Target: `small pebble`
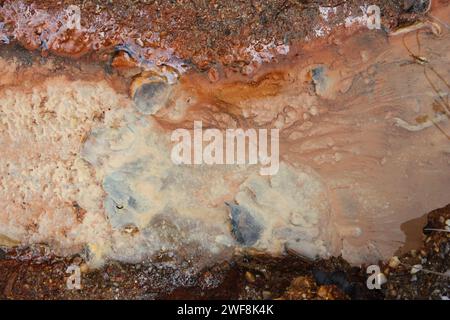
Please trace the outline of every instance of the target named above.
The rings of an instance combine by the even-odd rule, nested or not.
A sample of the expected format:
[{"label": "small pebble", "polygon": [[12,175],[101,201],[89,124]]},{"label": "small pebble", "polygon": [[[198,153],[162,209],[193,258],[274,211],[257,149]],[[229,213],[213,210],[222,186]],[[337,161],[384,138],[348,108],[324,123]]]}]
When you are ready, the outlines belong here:
[{"label": "small pebble", "polygon": [[317,295],[322,298],[327,298],[328,294],[328,290],[326,286],[320,286],[317,292]]},{"label": "small pebble", "polygon": [[415,274],[422,270],[423,268],[423,266],[419,264],[415,265],[414,265],[411,270],[411,274]]},{"label": "small pebble", "polygon": [[136,42],[140,47],[144,47],[144,44],[141,38],[137,38],[136,41]]},{"label": "small pebble", "polygon": [[73,259],[72,264],[79,265],[82,263],[82,258],[78,256]]},{"label": "small pebble", "polygon": [[262,296],[264,300],[268,300],[272,298],[272,293],[269,291],[264,290],[262,293]]},{"label": "small pebble", "polygon": [[397,268],[400,264],[401,263],[398,257],[397,256],[393,256],[390,260],[389,263],[389,267],[394,269]]},{"label": "small pebble", "polygon": [[80,266],[80,271],[83,273],[87,273],[89,269],[88,265],[86,263],[82,263]]},{"label": "small pebble", "polygon": [[256,280],[255,276],[250,272],[248,270],[245,274],[245,276],[246,280],[250,283],[254,283]]},{"label": "small pebble", "polygon": [[386,282],[387,284],[387,278],[385,274],[383,273],[379,273],[377,276],[377,280],[378,280],[377,282],[381,285],[385,284]]}]

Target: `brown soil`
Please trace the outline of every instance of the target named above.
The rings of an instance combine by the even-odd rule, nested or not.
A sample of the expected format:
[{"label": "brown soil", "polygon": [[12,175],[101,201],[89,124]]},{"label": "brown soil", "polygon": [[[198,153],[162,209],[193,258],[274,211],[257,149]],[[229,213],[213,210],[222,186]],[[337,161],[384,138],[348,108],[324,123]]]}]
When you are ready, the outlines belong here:
[{"label": "brown soil", "polygon": [[[256,52],[263,51],[263,46],[272,42],[276,44],[287,44],[317,37],[312,26],[320,22],[319,6],[337,8],[337,13],[330,19],[328,27],[332,28],[340,23],[351,13],[359,14],[361,5],[375,4],[381,7],[383,25],[386,31],[419,19],[423,8],[416,8],[401,0],[376,0],[368,2],[364,0],[341,1],[335,0],[289,0],[217,1],[123,1],[78,0],[63,1],[11,1],[0,1],[0,37],[5,43],[14,40],[30,50],[39,50],[44,54],[53,53],[58,55],[75,57],[88,56],[108,60],[110,52],[123,51],[132,56],[135,64],[150,63],[176,65],[183,64],[192,65],[201,69],[208,69],[217,64],[229,65],[240,69],[249,64],[252,56],[244,50],[255,43]],[[67,18],[63,10],[73,4],[79,6],[81,13],[81,30],[65,30],[63,26]]]},{"label": "brown soil", "polygon": [[[423,243],[421,247],[417,250],[412,250],[400,257],[401,262],[398,266],[394,263],[384,265],[384,272],[388,277],[389,280],[385,288],[384,292],[387,299],[440,299],[450,296],[449,283],[450,285],[450,261],[449,257],[450,249],[450,233],[448,227],[450,216],[450,205],[444,208],[435,210],[428,215],[427,222],[424,228]],[[412,266],[416,266],[415,270],[422,268],[419,272],[415,273]]]}]

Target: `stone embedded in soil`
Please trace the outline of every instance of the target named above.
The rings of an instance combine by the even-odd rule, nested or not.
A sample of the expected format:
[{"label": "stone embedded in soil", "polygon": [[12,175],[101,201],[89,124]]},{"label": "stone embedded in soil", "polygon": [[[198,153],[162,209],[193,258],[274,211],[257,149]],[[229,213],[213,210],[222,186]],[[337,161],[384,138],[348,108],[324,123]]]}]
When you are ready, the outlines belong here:
[{"label": "stone embedded in soil", "polygon": [[160,80],[156,80],[151,82],[145,83],[135,92],[133,98],[135,102],[137,110],[141,113],[146,115],[150,115],[154,114],[165,106],[169,97],[170,93],[170,88],[168,84]]},{"label": "stone embedded in soil", "polygon": [[250,246],[256,243],[259,239],[262,228],[259,223],[247,209],[235,204],[228,204],[231,212],[230,214],[232,227],[232,231],[237,241],[241,244],[245,246]]},{"label": "stone embedded in soil", "polygon": [[397,256],[392,257],[389,261],[389,267],[394,269],[400,265],[401,263],[401,262]]}]

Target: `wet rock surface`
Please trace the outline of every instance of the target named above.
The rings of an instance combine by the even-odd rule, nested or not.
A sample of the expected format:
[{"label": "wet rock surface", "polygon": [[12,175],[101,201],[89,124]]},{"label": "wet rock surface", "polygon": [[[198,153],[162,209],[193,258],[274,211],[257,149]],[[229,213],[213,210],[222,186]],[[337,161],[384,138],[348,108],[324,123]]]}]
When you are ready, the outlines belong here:
[{"label": "wet rock surface", "polygon": [[[125,264],[112,261],[100,269],[90,270],[80,256],[62,258],[47,253],[45,246],[36,246],[29,248],[7,250],[3,259],[0,258],[0,299],[266,299],[285,299],[289,300],[308,299],[328,300],[345,299],[447,299],[449,295],[449,257],[450,239],[449,232],[434,232],[430,233],[426,231],[422,247],[379,264],[387,279],[381,290],[369,290],[366,285],[367,277],[366,266],[353,267],[341,258],[332,258],[311,263],[293,255],[276,258],[252,252],[236,254],[232,260],[218,264],[196,273],[189,273],[190,266],[187,260],[184,270],[170,268],[165,262],[169,257],[161,253],[154,261],[135,264]],[[450,217],[450,206],[429,213],[427,227],[445,228],[445,223]],[[81,273],[81,290],[69,290],[66,284],[71,274],[65,272],[70,265],[79,266]]]},{"label": "wet rock surface", "polygon": [[[271,66],[266,66],[269,71],[260,77],[228,86],[231,80],[224,84],[218,81],[224,74],[221,64],[244,74],[250,74],[263,62],[276,61],[276,55],[286,53],[287,47],[291,40],[302,40],[321,36],[322,28],[319,35],[310,27],[323,22],[317,6],[322,5],[328,8],[335,6],[340,8],[340,3],[329,1],[274,1],[268,2],[262,1],[252,2],[252,14],[246,15],[247,3],[236,5],[211,3],[207,5],[195,1],[184,3],[185,7],[176,7],[180,4],[175,2],[161,4],[157,2],[146,4],[136,2],[136,6],[130,6],[120,0],[112,7],[100,1],[84,1],[82,6],[78,1],[65,1],[64,5],[76,4],[81,6],[83,32],[58,28],[58,19],[65,19],[59,7],[50,6],[51,2],[19,1],[0,1],[0,41],[6,44],[11,41],[22,45],[28,49],[39,50],[43,56],[41,60],[25,52],[11,54],[14,58],[18,58],[23,65],[44,64],[48,52],[61,56],[95,58],[106,61],[104,68],[109,82],[99,87],[97,83],[85,82],[84,87],[69,81],[71,96],[75,97],[74,108],[68,108],[63,112],[64,103],[54,110],[46,110],[36,115],[34,123],[44,120],[52,125],[52,116],[58,115],[63,119],[62,128],[76,127],[79,115],[65,118],[69,111],[78,110],[81,105],[89,105],[84,99],[88,91],[92,100],[100,100],[101,109],[90,111],[82,123],[89,125],[72,136],[74,149],[68,149],[67,154],[77,154],[80,148],[79,141],[91,143],[83,134],[91,130],[91,124],[103,123],[98,130],[92,130],[94,140],[104,135],[105,144],[121,159],[120,152],[126,152],[135,141],[134,137],[127,128],[113,121],[104,121],[104,117],[119,113],[114,92],[109,86],[110,82],[122,83],[119,86],[122,93],[128,92],[126,84],[137,84],[136,89],[129,92],[138,113],[142,115],[152,115],[161,109],[170,98],[171,88],[167,76],[177,77],[179,71],[184,71],[187,65],[203,70],[208,70],[207,77],[210,83],[218,83],[218,87],[212,88],[203,85],[203,92],[196,97],[204,104],[201,114],[206,115],[211,123],[217,123],[226,126],[236,119],[240,121],[253,121],[253,115],[256,124],[263,125],[269,123],[282,127],[286,125],[285,135],[292,137],[292,142],[285,138],[297,150],[292,150],[291,155],[299,155],[304,158],[313,157],[316,164],[326,169],[328,151],[332,153],[331,163],[342,163],[343,158],[350,153],[339,153],[339,141],[321,139],[328,134],[327,130],[321,131],[327,123],[339,124],[343,126],[329,126],[331,134],[336,128],[339,137],[339,132],[345,132],[345,127],[354,129],[363,123],[345,122],[327,115],[335,115],[345,110],[337,105],[348,105],[345,99],[332,101],[338,90],[333,90],[333,81],[341,83],[340,93],[351,92],[346,98],[353,101],[355,96],[372,98],[373,93],[381,92],[383,88],[374,86],[384,81],[384,75],[395,67],[401,57],[404,64],[408,57],[407,49],[402,52],[397,52],[401,41],[389,48],[388,54],[393,60],[389,66],[374,62],[368,67],[367,61],[384,57],[380,50],[375,58],[367,51],[357,51],[354,57],[351,53],[352,45],[347,46],[347,52],[342,52],[343,48],[338,48],[340,39],[330,38],[332,57],[314,56],[304,63],[310,64],[295,71],[289,67],[289,72],[270,72]],[[270,235],[262,247],[267,249],[267,243],[272,244],[274,239],[283,240],[284,248],[275,248],[277,253],[286,250],[291,254],[279,258],[267,256],[254,251],[236,253],[233,258],[221,263],[216,263],[199,271],[200,265],[195,263],[205,257],[210,257],[210,252],[200,252],[198,243],[209,245],[216,242],[225,247],[229,246],[228,238],[217,238],[197,239],[200,230],[205,230],[205,225],[197,222],[205,215],[196,208],[190,212],[195,219],[183,217],[171,212],[154,216],[151,221],[138,221],[147,204],[134,194],[138,193],[125,183],[121,170],[129,176],[144,178],[136,168],[127,166],[119,166],[119,170],[101,179],[103,190],[106,194],[105,202],[96,202],[104,205],[110,226],[126,234],[127,239],[135,239],[141,235],[145,243],[158,243],[163,238],[162,247],[151,248],[152,253],[156,250],[162,251],[150,260],[145,259],[138,264],[130,264],[108,260],[104,266],[97,269],[89,269],[88,264],[92,264],[90,256],[96,256],[95,244],[85,249],[88,253],[83,256],[75,256],[61,257],[51,252],[49,247],[42,245],[4,250],[0,250],[0,268],[5,271],[0,277],[0,297],[6,299],[66,299],[79,298],[118,299],[213,298],[272,299],[278,298],[287,299],[387,299],[423,298],[444,299],[448,298],[448,255],[449,251],[448,236],[448,207],[431,213],[425,230],[426,236],[423,248],[407,252],[381,264],[381,270],[388,280],[381,291],[369,291],[365,284],[367,276],[365,266],[359,268],[351,267],[343,258],[320,259],[316,260],[318,251],[322,257],[327,255],[327,243],[321,243],[325,234],[332,234],[323,225],[328,219],[327,215],[321,214],[309,216],[311,209],[294,202],[300,198],[311,199],[317,192],[295,194],[289,191],[306,189],[283,184],[290,179],[270,181],[270,187],[268,181],[250,180],[249,187],[253,194],[270,191],[269,197],[259,197],[255,200],[248,196],[246,191],[239,192],[238,204],[261,209],[257,218],[253,217],[253,211],[235,206],[231,208],[231,230],[227,229],[229,221],[219,221],[225,234],[233,234],[238,243],[243,246],[252,246],[258,242],[266,229]],[[55,233],[57,239],[76,234],[78,232],[69,232],[71,226],[84,221],[87,227],[92,225],[92,212],[102,212],[98,210],[91,210],[90,214],[76,201],[64,201],[64,207],[69,213],[54,216],[61,219],[49,220],[41,226],[37,223],[33,223],[34,216],[28,216],[30,222],[22,222],[28,235],[33,236],[36,231],[43,232],[40,238],[32,238],[31,242],[47,241],[54,238],[44,230],[52,230],[52,226],[58,227]],[[427,6],[422,0],[420,5],[409,2],[377,1],[383,7],[385,32],[406,23],[420,19]],[[287,98],[295,97],[310,84],[311,90],[302,96],[309,103],[304,110],[308,110],[301,117],[295,114],[300,109],[298,105],[286,106],[283,99],[277,101],[279,94],[288,88],[294,93]],[[9,97],[11,92],[19,91],[14,88],[18,78],[10,75],[17,71],[21,78],[27,79],[26,74],[14,64],[2,61],[5,66],[5,74],[10,73],[5,79],[5,96]],[[53,79],[54,83],[48,83],[50,95],[30,96],[31,105],[41,107],[51,106],[58,95],[52,95],[52,89],[60,88],[61,79]],[[289,228],[263,228],[259,223],[260,217],[270,217],[274,211],[290,215],[282,218],[289,223]],[[369,148],[367,159],[360,158],[358,151],[353,154],[360,162],[362,169],[368,163],[367,168],[378,168],[378,161],[382,167],[387,162],[383,153],[371,155],[376,148]],[[343,213],[367,212],[355,206],[351,196],[343,190],[349,189],[347,185],[342,186],[336,185],[336,194],[342,198]],[[82,290],[68,290],[67,282],[69,275],[66,271],[70,265],[79,266],[82,277]],[[277,110],[269,110],[266,114],[260,111],[266,108],[254,101],[254,111],[247,109],[239,103],[247,103],[261,96],[273,97],[269,104],[282,108],[277,116]],[[439,35],[432,30],[421,39],[435,51],[439,47],[443,52],[448,44],[448,35],[437,40],[430,37]],[[337,9],[338,13],[327,26],[339,26],[350,11],[366,2],[353,0],[345,9]],[[342,236],[355,241],[355,248],[365,245],[364,240],[357,239],[362,231],[357,227],[340,230]],[[159,78],[145,72],[136,78],[142,70],[134,67],[151,68],[155,65],[165,65],[172,66],[169,72],[164,72]],[[51,61],[40,76],[45,78],[64,69],[65,60]],[[197,98],[191,98],[192,89],[184,78],[187,99],[181,95],[174,105],[181,109]],[[392,112],[392,102],[397,96],[394,91],[381,96],[381,103],[370,108],[386,107]],[[422,204],[442,203],[443,190],[430,190],[430,198],[423,202],[416,200]],[[411,125],[400,119],[396,124],[407,131],[417,132],[427,127],[420,124]],[[162,190],[174,184],[174,176],[169,175],[155,179]],[[22,206],[17,205],[14,212],[31,208],[36,211],[39,223],[43,221],[39,207],[22,202]],[[97,161],[101,156],[110,157],[101,147],[87,160],[93,167],[97,165]],[[122,258],[133,251],[129,241],[124,243],[115,253]],[[186,174],[190,184],[182,190],[188,190],[193,185],[204,186],[206,174],[193,180]],[[392,218],[399,212],[393,209],[387,214],[383,206],[378,207],[379,200],[375,199],[377,205],[376,212],[384,213],[385,217]],[[144,36],[141,31],[145,29],[146,18],[156,21],[150,34]],[[348,68],[359,71],[339,70],[339,65],[347,63],[347,59],[353,61],[363,60]],[[290,212],[281,206],[288,202],[307,212]],[[422,138],[426,145],[444,146],[439,139],[430,135],[434,140]],[[370,220],[364,231],[370,230],[369,235],[385,230],[377,224],[377,229],[368,230],[376,224]],[[87,71],[80,67],[79,71],[69,71],[70,78],[81,78]],[[356,119],[355,111],[362,112],[360,108],[366,104],[364,100],[349,110],[354,112],[348,119]],[[75,167],[70,170],[79,170],[83,177],[92,175],[87,167]],[[367,38],[355,37],[356,42],[361,41],[353,47],[362,48],[367,45]],[[376,145],[384,146],[386,139],[382,135],[372,137]],[[385,34],[380,32],[372,38],[383,44],[387,42]],[[63,150],[63,137],[57,136],[51,145],[58,144],[58,151]],[[410,150],[423,167],[434,162],[426,159],[422,162],[417,152]],[[378,242],[387,238],[392,241],[400,238],[387,236],[383,233],[374,237]],[[0,239],[2,243],[11,246],[17,245],[16,241],[5,237]],[[266,199],[272,200],[271,195],[280,195],[279,208]],[[445,174],[438,174],[440,178],[439,183],[431,184],[436,189],[445,183]],[[324,120],[319,128],[310,121],[314,116]],[[110,31],[108,23],[113,16],[118,27]],[[417,195],[425,193],[420,190],[410,190],[407,194],[413,198]],[[165,251],[166,244],[175,245],[176,252]],[[164,125],[174,118],[164,116],[164,109],[161,118]],[[80,244],[89,240],[77,239],[75,251],[80,249]],[[118,81],[116,71],[126,75],[126,79]],[[193,240],[185,236],[184,230],[192,230]],[[392,158],[401,159],[411,159],[408,153]],[[441,60],[436,59],[444,71],[445,53]],[[408,93],[403,86],[398,85],[397,92]],[[88,193],[93,193],[82,185],[77,189]],[[438,170],[425,169],[417,172],[433,173]],[[411,58],[423,63],[425,58],[411,56]],[[409,179],[414,173],[407,170],[404,175]],[[348,133],[347,143],[357,135]],[[395,136],[405,137],[407,133],[395,132]],[[297,123],[297,131],[288,127],[293,123]],[[27,83],[28,88],[36,88],[36,83]],[[30,138],[19,141],[29,146]],[[327,67],[317,65],[328,59]],[[62,177],[55,174],[54,179],[59,183]],[[218,23],[213,13],[217,13],[221,17]],[[41,150],[52,149],[42,143]],[[214,201],[225,203],[219,195]],[[144,246],[141,251],[148,253],[150,248]],[[214,230],[207,234],[216,236],[218,231]],[[312,137],[318,139],[311,143],[306,140]],[[424,92],[423,96],[433,97],[435,93],[429,94]],[[73,245],[73,239],[63,245],[67,246]],[[56,203],[50,207],[59,209],[60,204]],[[190,120],[189,116],[195,116],[195,109],[185,120]],[[352,80],[343,85],[341,79]],[[66,158],[66,154],[57,154],[57,157]],[[60,169],[59,164],[53,169],[56,173]],[[135,162],[142,167],[146,162]],[[392,150],[403,149],[393,145]],[[377,248],[370,247],[371,252],[376,252]],[[129,19],[135,15],[142,19]],[[331,106],[327,105],[327,99],[331,99]],[[172,17],[171,12],[182,16]],[[380,181],[379,185],[385,186],[386,182]],[[185,200],[192,200],[191,196],[187,195]],[[3,105],[8,107],[13,104],[9,102]],[[106,122],[108,130],[102,130]],[[388,244],[388,250],[392,250],[392,244]],[[318,225],[317,217],[323,218]],[[442,108],[434,111],[444,113]],[[345,170],[333,170],[337,172],[348,172]],[[408,205],[413,205],[412,200],[408,200]],[[198,256],[192,255],[191,252],[198,252]],[[105,96],[99,95],[107,89]],[[121,97],[127,101],[126,93]],[[441,114],[441,120],[446,120],[445,116]],[[47,178],[50,174],[46,173],[42,177]],[[24,15],[29,9],[31,15]],[[228,18],[224,17],[224,12],[229,14]],[[253,41],[263,44],[256,46]],[[256,28],[251,26],[256,20]],[[382,48],[373,44],[372,48]],[[162,101],[160,106],[154,101]],[[100,78],[91,76],[95,81]],[[409,182],[408,187],[416,184]],[[362,258],[368,259],[363,252]],[[111,107],[117,108],[111,113]],[[407,164],[400,168],[409,168]],[[328,212],[327,206],[322,212]],[[372,120],[377,120],[373,113]],[[359,185],[355,190],[362,190]],[[135,222],[142,222],[137,227]],[[297,80],[301,85],[295,86]],[[97,190],[100,198],[102,192]],[[362,145],[367,144],[354,140]],[[415,178],[424,181],[420,176]],[[321,204],[327,203],[318,199]],[[410,61],[410,65],[418,66]],[[47,102],[49,96],[52,103]],[[213,252],[216,248],[208,248]],[[308,55],[308,50],[302,53]],[[303,79],[305,69],[307,74]],[[294,83],[290,88],[288,83]],[[117,70],[110,70],[111,66]],[[413,79],[414,83],[421,83]],[[376,115],[382,114],[379,110]],[[190,13],[183,16],[186,11]],[[210,106],[213,111],[209,113]],[[145,159],[151,158],[145,155]]]}]

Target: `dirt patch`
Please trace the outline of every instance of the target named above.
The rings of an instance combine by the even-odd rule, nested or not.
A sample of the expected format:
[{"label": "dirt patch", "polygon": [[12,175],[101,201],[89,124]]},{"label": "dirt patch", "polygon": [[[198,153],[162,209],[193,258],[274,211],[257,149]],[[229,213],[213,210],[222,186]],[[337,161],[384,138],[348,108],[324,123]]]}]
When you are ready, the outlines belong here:
[{"label": "dirt patch", "polygon": [[[1,1],[0,14],[0,36],[4,42],[16,41],[28,49],[65,56],[77,57],[88,56],[108,61],[110,52],[125,51],[138,64],[167,64],[182,69],[184,64],[191,65],[204,70],[213,67],[217,64],[229,65],[241,70],[255,59],[263,59],[272,53],[282,50],[282,46],[295,42],[315,39],[325,32],[345,23],[346,18],[364,15],[360,8],[375,4],[381,7],[383,26],[387,30],[409,23],[421,17],[424,8],[408,4],[401,0],[392,1],[384,0],[367,1],[363,0],[342,1],[334,0],[289,0],[225,1],[123,1],[61,1],[57,4],[53,1]],[[332,14],[327,14],[327,21],[324,21],[320,9],[335,8]],[[76,5],[78,9],[73,12],[71,5]]]},{"label": "dirt patch", "polygon": [[384,265],[384,272],[388,277],[389,280],[384,291],[387,299],[449,299],[450,295],[449,285],[450,283],[450,261],[449,257],[450,251],[450,206],[433,211],[428,216],[427,222],[423,229],[423,241],[422,246],[399,257],[398,261],[395,257],[388,263]]}]

